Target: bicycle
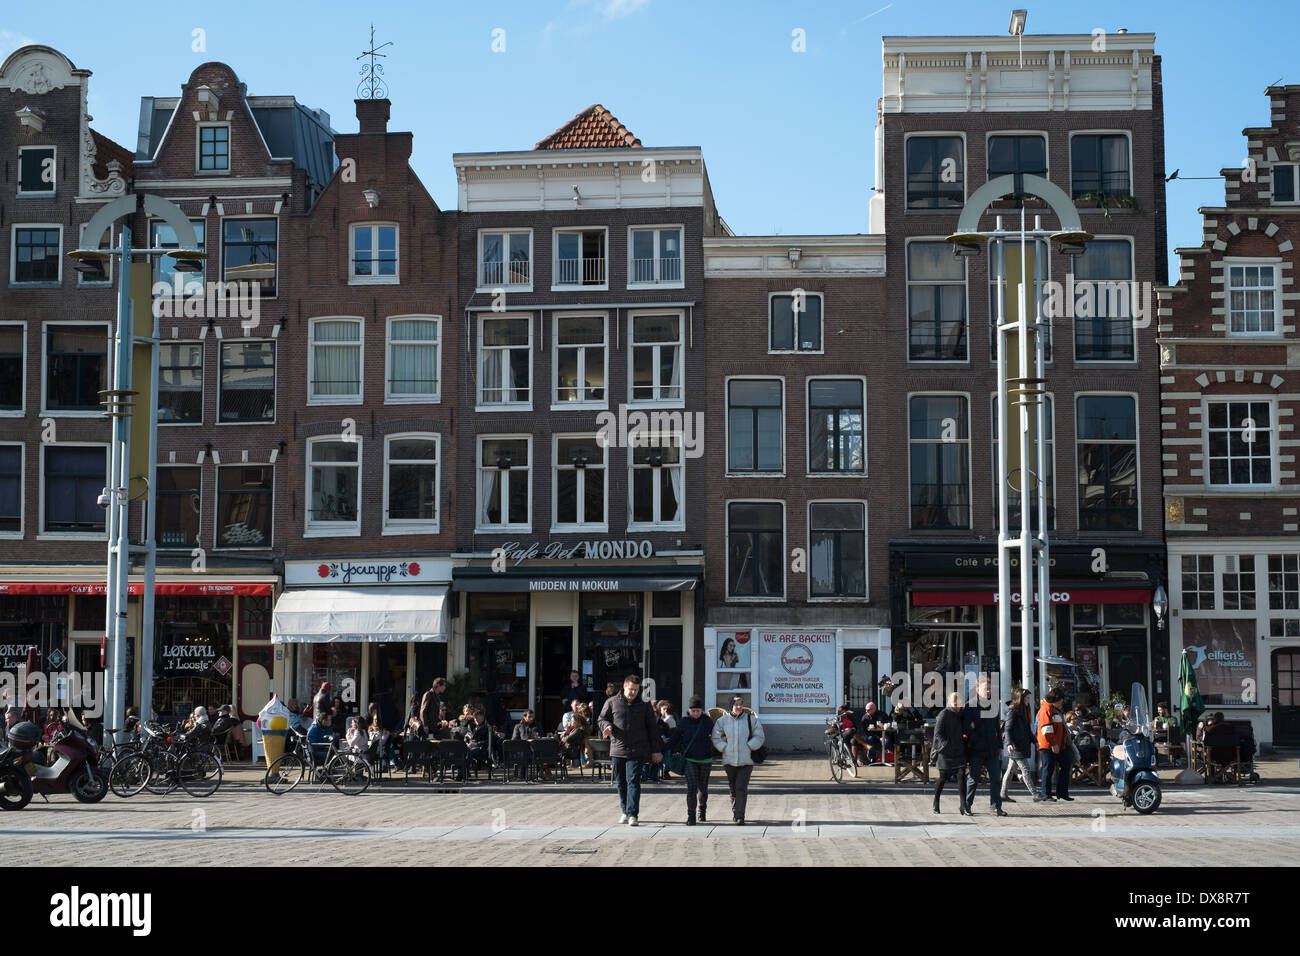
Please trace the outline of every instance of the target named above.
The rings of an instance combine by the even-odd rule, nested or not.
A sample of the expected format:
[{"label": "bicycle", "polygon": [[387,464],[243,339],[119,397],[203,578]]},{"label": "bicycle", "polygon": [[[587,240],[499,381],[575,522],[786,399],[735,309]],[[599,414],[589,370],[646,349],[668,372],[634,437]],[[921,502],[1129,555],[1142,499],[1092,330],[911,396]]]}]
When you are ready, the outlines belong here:
[{"label": "bicycle", "polygon": [[202,740],[193,735],[178,734],[169,726],[150,723],[143,726],[144,742],[140,750],[119,760],[109,775],[109,785],[117,795],[125,797],[133,796],[146,789],[157,795],[167,795],[179,787],[189,795],[202,798],[210,796],[219,789],[223,774],[222,762]]},{"label": "bicycle", "polygon": [[827,729],[825,735],[832,778],[838,782],[842,782],[846,770],[853,778],[857,778],[857,764],[848,745],[843,740],[841,729],[835,720],[826,720]]},{"label": "bicycle", "polygon": [[264,777],[264,785],[269,792],[278,795],[290,792],[306,777],[313,783],[327,782],[342,794],[352,796],[359,795],[367,789],[372,779],[372,767],[364,756],[351,751],[337,749],[340,738],[336,737],[330,741],[323,764],[317,762],[313,746],[308,740],[305,732],[290,727],[290,732],[294,739],[293,748],[276,759],[268,768]]}]

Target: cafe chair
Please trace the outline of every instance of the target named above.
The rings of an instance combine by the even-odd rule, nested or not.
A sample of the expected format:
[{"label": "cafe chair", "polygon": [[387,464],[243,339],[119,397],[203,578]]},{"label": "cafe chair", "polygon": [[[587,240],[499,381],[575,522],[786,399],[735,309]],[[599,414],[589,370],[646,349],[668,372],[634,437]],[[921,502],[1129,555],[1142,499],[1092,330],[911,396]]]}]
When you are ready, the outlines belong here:
[{"label": "cafe chair", "polygon": [[437,741],[438,771],[438,778],[440,783],[445,781],[447,772],[449,768],[454,775],[460,771],[465,762],[467,748],[463,741],[459,739]]},{"label": "cafe chair", "polygon": [[509,783],[517,770],[520,780],[526,782],[530,779],[533,759],[533,753],[529,741],[513,739],[508,739],[503,742],[503,755],[502,766],[504,783]]},{"label": "cafe chair", "polygon": [[554,781],[558,783],[563,777],[567,777],[567,766],[558,739],[554,737],[534,738],[530,743],[532,755],[532,765],[535,779],[539,778],[543,772],[549,770]]},{"label": "cafe chair", "polygon": [[430,744],[426,741],[414,738],[406,741],[403,748],[403,760],[404,782],[409,782],[409,778],[412,772],[419,773],[422,777],[428,774],[428,769],[430,758]]},{"label": "cafe chair", "polygon": [[589,765],[593,773],[600,779],[604,779],[607,774],[612,781],[612,763],[610,755],[610,740],[593,736],[588,742],[591,759]]}]

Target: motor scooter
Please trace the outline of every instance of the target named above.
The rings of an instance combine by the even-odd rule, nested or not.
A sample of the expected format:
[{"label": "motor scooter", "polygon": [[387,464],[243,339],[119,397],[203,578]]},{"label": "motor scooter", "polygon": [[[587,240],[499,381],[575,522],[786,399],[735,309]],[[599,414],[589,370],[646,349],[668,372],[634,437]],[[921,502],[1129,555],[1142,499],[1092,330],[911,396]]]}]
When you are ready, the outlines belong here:
[{"label": "motor scooter", "polygon": [[31,782],[33,793],[41,795],[47,801],[50,794],[70,793],[81,803],[96,803],[103,799],[108,789],[108,778],[98,767],[98,749],[85,726],[70,711],[52,736],[50,743],[51,758],[47,764],[36,763],[31,766]]},{"label": "motor scooter", "polygon": [[40,731],[33,722],[20,722],[8,730],[7,739],[0,747],[0,810],[20,810],[29,803],[33,795],[29,772],[30,753],[40,740]]},{"label": "motor scooter", "polygon": [[1143,685],[1135,682],[1131,690],[1129,715],[1121,741],[1112,748],[1111,795],[1121,798],[1125,807],[1132,807],[1144,815],[1153,813],[1161,803],[1161,785],[1156,769],[1156,757],[1152,736],[1152,720]]}]

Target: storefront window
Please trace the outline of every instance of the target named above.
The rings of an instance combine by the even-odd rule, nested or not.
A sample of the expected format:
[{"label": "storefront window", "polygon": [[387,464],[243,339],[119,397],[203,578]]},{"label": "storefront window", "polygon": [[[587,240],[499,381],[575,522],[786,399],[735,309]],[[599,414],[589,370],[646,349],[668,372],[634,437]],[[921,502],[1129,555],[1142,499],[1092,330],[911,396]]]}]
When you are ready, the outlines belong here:
[{"label": "storefront window", "polygon": [[248,596],[240,598],[240,640],[270,640],[271,602],[269,597],[257,597]]},{"label": "storefront window", "polygon": [[479,697],[484,705],[488,721],[499,726],[504,724],[512,711],[520,711],[528,707],[529,617],[529,598],[527,594],[476,594],[470,594],[466,649],[466,661],[471,695]]},{"label": "storefront window", "polygon": [[233,703],[232,688],[233,656],[232,633],[234,597],[162,597],[157,599],[154,666],[155,680],[152,703],[155,714],[165,718],[187,714],[196,707]]},{"label": "storefront window", "polygon": [[106,622],[106,600],[105,596],[89,595],[77,595],[74,602],[73,621],[73,630],[80,631],[96,631],[103,632]]},{"label": "storefront window", "polygon": [[[68,597],[61,596],[0,596],[0,672],[15,674],[21,668],[26,667],[28,652],[34,651],[36,669],[47,670],[66,664],[68,613]],[[99,624],[102,629],[102,617]]]},{"label": "storefront window", "polygon": [[1253,617],[1241,619],[1186,619],[1183,623],[1183,645],[1189,654],[1205,706],[1255,703],[1255,689],[1258,676],[1255,631],[1256,622]]},{"label": "storefront window", "polygon": [[644,674],[641,663],[642,633],[642,594],[635,593],[582,594],[580,609],[579,657],[582,675],[591,674],[596,704],[603,702],[606,685],[611,683],[620,689],[624,678],[629,673]]},{"label": "storefront window", "polygon": [[348,687],[360,687],[362,645],[354,642],[311,645],[310,681],[307,687],[302,689],[300,702],[311,701],[323,682],[330,683],[332,693],[341,697]]}]

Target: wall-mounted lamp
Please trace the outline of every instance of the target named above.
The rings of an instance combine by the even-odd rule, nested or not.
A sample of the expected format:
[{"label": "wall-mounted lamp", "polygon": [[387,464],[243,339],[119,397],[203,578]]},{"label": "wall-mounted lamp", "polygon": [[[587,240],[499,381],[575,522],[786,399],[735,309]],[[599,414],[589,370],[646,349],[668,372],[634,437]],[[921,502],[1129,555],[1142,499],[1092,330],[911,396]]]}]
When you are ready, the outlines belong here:
[{"label": "wall-mounted lamp", "polygon": [[374,209],[379,205],[379,192],[373,188],[368,188],[363,191],[365,200],[369,208]]},{"label": "wall-mounted lamp", "polygon": [[1008,29],[1008,33],[1013,36],[1023,36],[1026,24],[1027,16],[1027,10],[1012,10]]},{"label": "wall-mounted lamp", "polygon": [[573,195],[573,199],[576,208],[581,205],[581,198],[578,186],[575,183],[572,187]]},{"label": "wall-mounted lamp", "polygon": [[801,247],[790,247],[788,250],[788,259],[792,264],[797,265],[801,257]]}]

